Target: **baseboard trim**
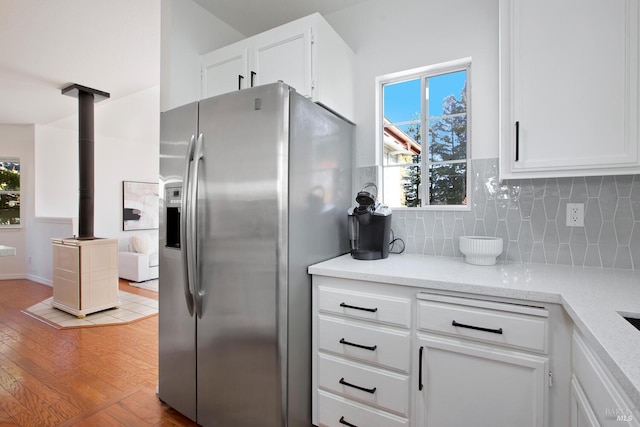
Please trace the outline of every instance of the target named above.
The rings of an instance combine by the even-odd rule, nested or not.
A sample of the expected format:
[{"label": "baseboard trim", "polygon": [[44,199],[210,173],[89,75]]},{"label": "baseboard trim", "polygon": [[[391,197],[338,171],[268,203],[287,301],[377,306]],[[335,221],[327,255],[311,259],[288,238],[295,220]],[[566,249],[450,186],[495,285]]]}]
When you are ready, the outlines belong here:
[{"label": "baseboard trim", "polygon": [[52,280],[46,278],[31,274],[27,274],[26,277],[21,277],[44,285],[51,286],[53,285]]},{"label": "baseboard trim", "polygon": [[27,276],[24,274],[0,274],[0,280],[14,280],[27,279]]}]

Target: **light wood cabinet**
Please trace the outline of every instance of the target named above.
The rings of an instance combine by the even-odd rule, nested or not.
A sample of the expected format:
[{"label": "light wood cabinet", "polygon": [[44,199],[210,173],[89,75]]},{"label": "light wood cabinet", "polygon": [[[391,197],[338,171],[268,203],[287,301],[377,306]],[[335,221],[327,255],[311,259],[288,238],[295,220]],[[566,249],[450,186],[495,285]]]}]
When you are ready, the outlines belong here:
[{"label": "light wood cabinet", "polygon": [[639,137],[638,59],[639,55],[638,29],[639,15],[638,0],[597,0],[586,2],[579,0],[500,0],[500,175],[501,179],[622,174],[640,173]]},{"label": "light wood cabinet", "polygon": [[202,99],[241,89],[281,81],[296,89],[296,91],[351,121],[354,119],[353,85],[354,71],[354,53],[325,20],[316,13],[270,30],[206,54],[201,57]]},{"label": "light wood cabinet", "polygon": [[118,285],[118,239],[96,239],[88,240],[66,239],[52,239],[53,247],[53,291],[52,306],[81,318],[91,313],[119,306]]}]

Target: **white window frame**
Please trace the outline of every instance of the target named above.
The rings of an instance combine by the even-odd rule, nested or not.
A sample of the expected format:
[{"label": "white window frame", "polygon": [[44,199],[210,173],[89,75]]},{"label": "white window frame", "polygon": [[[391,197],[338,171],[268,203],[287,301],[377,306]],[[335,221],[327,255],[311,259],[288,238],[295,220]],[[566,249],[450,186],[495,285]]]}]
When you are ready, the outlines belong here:
[{"label": "white window frame", "polygon": [[[413,209],[443,211],[471,211],[471,182],[472,176],[470,172],[471,160],[471,102],[471,57],[454,60],[376,77],[375,88],[376,127],[375,136],[376,149],[375,151],[379,188],[384,189],[384,153],[383,134],[384,130],[383,103],[383,85],[420,78],[421,79],[459,71],[467,71],[467,91],[468,101],[467,108],[466,175],[466,205],[426,205],[418,207],[393,207],[393,209]],[[426,96],[421,96],[421,128],[428,131],[428,104]],[[421,169],[424,183],[428,168],[424,168],[428,164],[426,160],[427,155],[422,155]],[[422,185],[421,197],[428,202],[426,185]],[[428,137],[424,136],[423,141],[428,141]]]},{"label": "white window frame", "polygon": [[[12,229],[21,228],[23,223],[23,208],[21,202],[20,211],[20,218],[18,224],[0,224],[0,230],[5,229]],[[0,162],[14,162],[19,163],[21,168],[20,171],[20,188],[22,188],[22,163],[19,157],[12,157],[6,156],[8,157],[0,157]],[[19,194],[22,203],[22,190],[14,191],[16,190],[4,191],[0,190],[0,194]]]}]

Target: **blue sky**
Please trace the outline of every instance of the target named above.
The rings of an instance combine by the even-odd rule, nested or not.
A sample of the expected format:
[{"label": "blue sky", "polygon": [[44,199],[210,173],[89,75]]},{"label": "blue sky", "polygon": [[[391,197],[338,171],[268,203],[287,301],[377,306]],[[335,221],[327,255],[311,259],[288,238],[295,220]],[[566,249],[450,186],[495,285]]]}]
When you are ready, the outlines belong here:
[{"label": "blue sky", "polygon": [[[413,119],[420,110],[420,78],[408,81],[384,86],[384,104],[386,118],[393,122],[407,121]],[[430,78],[429,114],[432,116],[442,115],[442,100],[446,97],[452,94],[460,100],[460,94],[466,79],[466,72],[445,74]]]}]

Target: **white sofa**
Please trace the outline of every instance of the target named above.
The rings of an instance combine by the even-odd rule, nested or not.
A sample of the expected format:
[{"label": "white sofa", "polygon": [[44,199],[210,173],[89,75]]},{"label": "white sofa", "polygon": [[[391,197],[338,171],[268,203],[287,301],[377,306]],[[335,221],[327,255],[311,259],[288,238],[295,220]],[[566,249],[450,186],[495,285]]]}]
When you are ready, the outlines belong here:
[{"label": "white sofa", "polygon": [[128,250],[119,252],[119,277],[134,282],[141,282],[158,278],[159,270],[159,257],[157,241],[144,235],[136,235],[131,237]]}]

